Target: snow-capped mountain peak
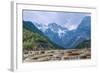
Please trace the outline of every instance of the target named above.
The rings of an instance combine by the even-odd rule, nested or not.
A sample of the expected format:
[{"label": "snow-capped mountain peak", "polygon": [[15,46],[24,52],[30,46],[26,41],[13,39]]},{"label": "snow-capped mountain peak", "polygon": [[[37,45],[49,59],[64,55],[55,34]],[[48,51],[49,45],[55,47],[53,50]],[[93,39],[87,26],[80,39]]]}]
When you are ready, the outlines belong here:
[{"label": "snow-capped mountain peak", "polygon": [[37,28],[43,32],[44,32],[48,29],[48,25],[38,24],[39,23],[34,23],[34,24]]},{"label": "snow-capped mountain peak", "polygon": [[60,38],[68,31],[68,29],[63,27],[62,26],[55,23],[51,23],[48,25],[48,29],[55,33],[57,33]]},{"label": "snow-capped mountain peak", "polygon": [[59,45],[64,47],[65,48],[72,48],[76,46],[80,43],[84,41],[85,40],[90,40],[91,39],[90,36],[91,38],[90,26],[91,22],[90,24],[91,20],[91,17],[84,17],[80,24],[78,24],[80,25],[76,27],[73,25],[74,26],[70,25],[69,27],[71,27],[69,29],[65,27],[64,27],[61,25],[54,23],[49,23],[48,25],[42,24],[36,24],[37,28],[43,32],[45,36],[46,36],[55,43]]},{"label": "snow-capped mountain peak", "polygon": [[66,32],[63,30],[59,29],[58,32],[59,37],[62,38]]}]

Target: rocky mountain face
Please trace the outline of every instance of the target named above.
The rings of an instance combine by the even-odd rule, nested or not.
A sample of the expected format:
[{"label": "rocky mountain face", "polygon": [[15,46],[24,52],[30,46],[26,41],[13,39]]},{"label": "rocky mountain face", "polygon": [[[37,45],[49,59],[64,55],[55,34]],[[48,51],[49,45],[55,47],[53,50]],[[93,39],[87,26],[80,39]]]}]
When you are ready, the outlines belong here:
[{"label": "rocky mountain face", "polygon": [[[85,16],[79,25],[77,29],[73,30],[68,30],[68,29],[61,26],[55,23],[52,23],[48,24],[48,28],[44,31],[43,32],[43,28],[42,26],[40,30],[46,35],[46,36],[50,38],[50,40],[51,40],[55,43],[65,48],[74,48],[80,44],[81,43],[85,41],[86,40],[91,40],[91,17],[89,16]],[[39,27],[40,29],[40,26]]]},{"label": "rocky mountain face", "polygon": [[[48,24],[48,26],[36,23],[32,23],[31,21],[31,24],[28,24],[25,22],[25,24],[24,22],[25,26],[24,27],[33,32],[36,32],[43,36],[47,37],[51,42],[52,40],[52,44],[53,43],[60,46],[61,47],[66,49],[69,48],[67,49],[71,48],[75,48],[79,47],[80,44],[83,45],[81,44],[85,42],[83,41],[87,41],[88,44],[90,44],[91,38],[91,17],[89,16],[85,16],[77,28],[78,29],[70,30],[66,29],[68,28],[62,27],[62,26],[55,23],[52,23]],[[88,47],[90,47],[89,45]],[[27,24],[27,27],[26,25]]]},{"label": "rocky mountain face", "polygon": [[32,22],[27,21],[23,21],[23,49],[25,53],[25,49],[27,51],[31,50],[36,51],[45,50],[58,49],[62,49],[64,48],[58,45],[53,42],[46,36],[35,26],[34,26]]}]

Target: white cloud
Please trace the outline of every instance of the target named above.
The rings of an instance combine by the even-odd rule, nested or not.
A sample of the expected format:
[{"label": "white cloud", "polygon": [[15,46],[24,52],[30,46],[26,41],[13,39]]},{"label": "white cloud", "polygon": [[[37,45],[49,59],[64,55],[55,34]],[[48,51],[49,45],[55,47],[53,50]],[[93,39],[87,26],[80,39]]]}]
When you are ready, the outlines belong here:
[{"label": "white cloud", "polygon": [[40,24],[44,27],[42,28],[44,32],[46,30],[49,23],[55,23],[62,26],[67,28],[68,30],[72,30],[76,29],[79,25],[82,19],[86,16],[90,16],[90,13],[76,13],[72,12],[74,13],[70,12],[55,12],[41,11],[24,11],[23,14],[23,20],[28,21],[32,21],[34,23],[35,22]]},{"label": "white cloud", "polygon": [[69,31],[77,29],[78,25],[72,24],[67,24],[63,27],[66,27]]}]

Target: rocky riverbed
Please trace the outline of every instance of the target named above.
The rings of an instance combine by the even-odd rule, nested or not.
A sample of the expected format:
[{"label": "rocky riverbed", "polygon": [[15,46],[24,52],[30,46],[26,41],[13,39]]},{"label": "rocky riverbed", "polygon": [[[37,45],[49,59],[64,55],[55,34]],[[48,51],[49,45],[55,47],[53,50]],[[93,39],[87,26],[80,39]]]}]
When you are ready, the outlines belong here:
[{"label": "rocky riverbed", "polygon": [[61,60],[73,60],[77,59],[75,60],[80,59],[91,59],[91,50],[89,49],[70,49],[68,50],[50,50],[42,51],[44,50],[38,51],[28,51],[24,53],[23,54],[23,62],[35,62],[48,61]]}]

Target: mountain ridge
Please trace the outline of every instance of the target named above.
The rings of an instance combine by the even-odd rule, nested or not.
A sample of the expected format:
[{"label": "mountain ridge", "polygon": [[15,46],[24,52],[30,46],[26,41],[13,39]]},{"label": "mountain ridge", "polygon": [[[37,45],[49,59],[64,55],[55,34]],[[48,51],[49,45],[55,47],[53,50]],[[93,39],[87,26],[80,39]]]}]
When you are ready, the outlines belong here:
[{"label": "mountain ridge", "polygon": [[[85,16],[81,22],[80,23],[76,30],[74,30],[68,31],[67,27],[66,29],[63,30],[65,30],[64,33],[61,34],[62,37],[59,37],[59,33],[53,32],[52,30],[53,28],[56,29],[57,32],[59,27],[57,26],[60,26],[55,23],[52,24],[53,23],[49,23],[51,24],[50,29],[49,27],[44,33],[46,35],[54,42],[57,44],[65,46],[65,48],[72,48],[76,46],[76,45],[71,46],[74,42],[73,43],[69,41],[71,41],[74,37],[74,40],[73,41],[79,37],[76,36],[83,36],[81,42],[83,42],[83,40],[88,40],[92,38],[90,38],[91,36],[91,27],[90,29],[91,25],[90,27],[91,23],[91,17],[89,16]],[[67,40],[68,42],[66,42]],[[55,26],[52,26],[53,25]],[[65,40],[66,38],[66,41]],[[63,42],[60,42],[61,41]]]},{"label": "mountain ridge", "polygon": [[[30,31],[33,31],[34,32],[35,31],[35,32],[38,32],[39,34],[42,34],[44,36],[48,37],[53,42],[56,44],[60,46],[63,46],[64,48],[74,48],[79,45],[80,43],[84,42],[84,40],[91,40],[91,28],[90,28],[90,25],[91,25],[91,17],[90,16],[85,16],[82,21],[80,23],[76,30],[72,30],[70,31],[66,28],[60,26],[60,25],[58,25],[56,23],[51,23],[48,25],[48,27],[45,32],[43,31],[44,29],[38,29],[38,26],[39,26],[39,28],[42,28],[42,26],[39,26],[40,24],[38,26],[35,26],[35,24],[34,23],[31,23],[31,26],[29,24],[28,26]],[[36,30],[33,31],[34,28],[33,26],[35,26],[35,28],[37,28]],[[59,30],[61,30],[59,31]],[[79,37],[81,37],[79,38]],[[37,23],[38,24],[38,23]],[[60,37],[61,36],[61,37]]]},{"label": "mountain ridge", "polygon": [[[49,39],[49,38],[45,36],[42,32],[35,27],[32,22],[28,21],[23,21],[23,28],[25,33],[25,29],[30,32],[32,33],[27,35],[28,36],[32,34],[35,35],[30,37],[33,38],[34,40],[34,38],[38,38],[38,40],[40,36],[46,40],[44,41],[48,42],[41,45],[45,45],[48,44],[48,43],[52,45],[52,49],[57,49],[55,48],[59,49],[63,49],[63,47],[58,45],[54,43],[50,40]],[[42,44],[44,42],[41,38],[40,40]],[[24,43],[25,39],[23,39],[23,41]],[[36,34],[38,36],[36,37],[35,36]],[[32,41],[35,43],[38,43],[36,42]],[[25,35],[26,34],[22,35],[25,36]],[[40,43],[39,41],[38,44]],[[33,28],[34,28],[34,29],[33,30]],[[31,41],[31,40],[30,39],[30,41]],[[29,43],[30,43],[30,42],[29,41]],[[32,45],[32,44],[31,43],[31,45]],[[43,49],[43,46],[42,47]],[[49,48],[50,48],[50,47],[49,46]]]}]

